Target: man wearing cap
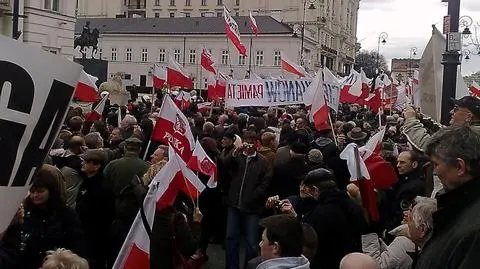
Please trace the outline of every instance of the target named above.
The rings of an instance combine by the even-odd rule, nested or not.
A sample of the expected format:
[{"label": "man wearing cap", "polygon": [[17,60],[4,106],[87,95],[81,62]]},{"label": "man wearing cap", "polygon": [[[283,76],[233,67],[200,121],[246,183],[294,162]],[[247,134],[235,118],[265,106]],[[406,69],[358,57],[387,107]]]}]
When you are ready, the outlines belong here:
[{"label": "man wearing cap", "polygon": [[[480,134],[480,99],[470,96],[465,96],[458,100],[452,100],[455,106],[450,112],[451,116],[450,125],[465,125],[470,127],[475,133]],[[416,117],[417,113],[413,107],[407,107],[404,111],[405,122],[402,130],[413,147],[419,150],[423,150],[430,139],[430,136],[427,131]]]},{"label": "man wearing cap", "polygon": [[101,149],[88,150],[82,157],[83,160],[81,169],[83,181],[80,186],[78,195],[76,201],[76,210],[79,216],[86,238],[88,249],[86,256],[92,269],[105,269],[107,259],[106,250],[108,246],[108,231],[113,220],[115,211],[114,208],[114,200],[113,193],[110,186],[103,176],[103,170],[107,162],[107,154]]},{"label": "man wearing cap", "polygon": [[[138,211],[140,204],[138,203],[139,197],[136,196],[132,188],[136,188],[133,183],[144,185],[139,181],[147,171],[149,167],[148,163],[139,158],[143,142],[137,138],[132,137],[125,140],[125,156],[111,162],[104,168],[104,175],[106,179],[112,187],[115,198],[115,220],[111,232],[113,236],[112,241],[111,258],[114,262],[114,256],[118,253]],[[138,182],[135,181],[137,175]]]},{"label": "man wearing cap", "polygon": [[318,236],[318,246],[316,255],[311,264],[310,268],[335,269],[339,268],[340,261],[346,254],[361,250],[361,236],[366,224],[362,208],[352,200],[344,190],[339,190],[336,185],[334,175],[328,170],[323,168],[319,168],[308,173],[300,186],[300,195],[291,197],[278,203],[278,197],[272,197],[268,199],[266,206],[269,207],[276,204],[280,204],[280,210],[285,214],[290,214],[311,225],[314,229]]}]

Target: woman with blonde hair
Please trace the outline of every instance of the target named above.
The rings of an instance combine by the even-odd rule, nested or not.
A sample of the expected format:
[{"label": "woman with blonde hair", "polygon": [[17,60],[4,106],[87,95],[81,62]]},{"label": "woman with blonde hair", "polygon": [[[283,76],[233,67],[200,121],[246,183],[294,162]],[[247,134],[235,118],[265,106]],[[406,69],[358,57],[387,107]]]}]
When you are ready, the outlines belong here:
[{"label": "woman with blonde hair", "polygon": [[89,266],[87,260],[70,251],[66,249],[61,248],[53,251],[48,251],[44,262],[41,269],[89,269]]}]

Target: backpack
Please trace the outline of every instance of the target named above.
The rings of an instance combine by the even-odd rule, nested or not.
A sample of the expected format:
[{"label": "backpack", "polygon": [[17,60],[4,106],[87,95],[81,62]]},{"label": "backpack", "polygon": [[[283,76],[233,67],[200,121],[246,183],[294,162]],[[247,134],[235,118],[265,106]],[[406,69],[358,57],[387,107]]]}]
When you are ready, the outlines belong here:
[{"label": "backpack", "polygon": [[123,188],[115,198],[115,207],[116,217],[122,219],[134,219],[138,211],[141,206],[146,195],[148,190],[146,186],[144,186],[142,182],[138,176],[134,174],[134,176],[129,184]]}]

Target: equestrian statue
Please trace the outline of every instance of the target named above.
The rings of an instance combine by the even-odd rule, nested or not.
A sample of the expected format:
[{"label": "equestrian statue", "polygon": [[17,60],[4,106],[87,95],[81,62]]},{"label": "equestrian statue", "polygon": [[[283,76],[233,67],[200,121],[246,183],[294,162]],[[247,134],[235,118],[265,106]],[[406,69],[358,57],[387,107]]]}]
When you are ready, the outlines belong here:
[{"label": "equestrian statue", "polygon": [[91,47],[92,47],[92,51],[91,58],[94,59],[94,55],[95,55],[98,49],[97,44],[98,46],[98,41],[99,35],[100,33],[98,29],[93,29],[93,31],[90,31],[90,23],[91,22],[87,21],[83,28],[81,36],[75,38],[74,43],[74,49],[76,49],[79,45],[80,47],[80,51],[82,54],[82,58],[86,58],[86,48]]}]

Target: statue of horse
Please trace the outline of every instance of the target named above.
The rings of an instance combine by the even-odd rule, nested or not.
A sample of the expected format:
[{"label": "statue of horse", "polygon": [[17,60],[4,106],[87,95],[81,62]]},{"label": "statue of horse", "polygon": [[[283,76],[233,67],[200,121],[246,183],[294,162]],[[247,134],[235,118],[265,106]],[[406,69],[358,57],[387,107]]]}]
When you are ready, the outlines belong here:
[{"label": "statue of horse", "polygon": [[75,37],[74,44],[74,49],[76,49],[79,45],[80,47],[80,51],[82,54],[83,58],[86,58],[86,55],[85,48],[92,47],[92,59],[95,59],[94,55],[95,55],[98,49],[98,42],[99,34],[100,34],[98,29],[93,29],[93,31],[89,34],[81,34],[83,35],[76,38]]}]

